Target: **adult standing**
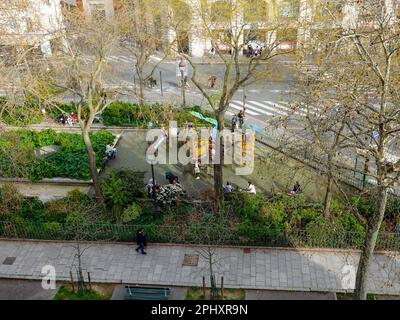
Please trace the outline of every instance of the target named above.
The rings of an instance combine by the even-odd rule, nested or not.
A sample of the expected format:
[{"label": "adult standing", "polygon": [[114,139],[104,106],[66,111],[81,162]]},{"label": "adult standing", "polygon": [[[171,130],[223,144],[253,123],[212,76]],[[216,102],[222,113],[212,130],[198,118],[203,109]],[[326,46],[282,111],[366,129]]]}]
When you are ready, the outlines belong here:
[{"label": "adult standing", "polygon": [[183,78],[183,85],[186,86],[187,84],[187,65],[184,57],[181,53],[181,55],[179,55],[178,64],[178,69],[179,71],[178,76],[184,77]]},{"label": "adult standing", "polygon": [[210,50],[210,58],[213,59],[215,58],[216,54],[215,46],[214,48],[213,46]]}]

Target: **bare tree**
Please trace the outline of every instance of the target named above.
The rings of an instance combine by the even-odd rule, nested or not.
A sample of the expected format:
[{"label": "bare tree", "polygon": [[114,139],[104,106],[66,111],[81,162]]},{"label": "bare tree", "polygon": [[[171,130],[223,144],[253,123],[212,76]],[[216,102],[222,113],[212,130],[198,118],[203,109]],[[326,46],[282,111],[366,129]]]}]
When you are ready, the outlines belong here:
[{"label": "bare tree", "polygon": [[[135,60],[135,72],[134,76],[137,75],[139,84],[139,104],[144,105],[146,100],[145,95],[145,88],[149,80],[153,78],[155,72],[161,64],[168,56],[169,49],[175,39],[169,40],[168,37],[169,21],[167,3],[154,0],[128,0],[121,3],[115,21],[121,34],[121,44]],[[155,56],[161,53],[161,57]]]},{"label": "bare tree", "polygon": [[[345,153],[346,157],[354,157],[357,149],[363,151],[370,159],[368,174],[375,185],[371,194],[376,198],[376,207],[372,216],[368,219],[365,241],[362,251],[357,273],[355,297],[359,299],[366,299],[368,271],[380,229],[384,218],[389,190],[396,187],[400,176],[400,165],[398,149],[394,148],[398,143],[400,130],[399,94],[397,88],[399,81],[399,65],[400,38],[398,18],[390,1],[380,2],[368,0],[355,4],[347,4],[347,11],[353,12],[351,19],[347,17],[340,30],[323,29],[321,38],[325,36],[329,40],[321,42],[326,44],[316,55],[321,69],[318,74],[321,84],[318,92],[322,92],[324,99],[318,98],[322,103],[317,110],[323,115],[325,109],[334,106],[329,121],[337,123],[330,127],[341,129],[330,130],[329,140],[336,141],[339,131],[341,144],[347,149]],[[335,153],[337,145],[324,142],[316,144]],[[327,19],[325,23],[330,24],[332,20]],[[313,106],[318,101],[314,99]],[[320,136],[313,133],[313,137]],[[328,70],[329,74],[323,73]]]}]

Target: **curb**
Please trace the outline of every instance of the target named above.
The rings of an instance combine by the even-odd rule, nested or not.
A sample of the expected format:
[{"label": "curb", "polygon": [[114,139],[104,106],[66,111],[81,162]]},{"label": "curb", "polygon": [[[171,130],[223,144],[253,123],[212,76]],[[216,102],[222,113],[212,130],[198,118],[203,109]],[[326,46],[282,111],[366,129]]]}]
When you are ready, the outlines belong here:
[{"label": "curb", "polygon": [[[275,286],[269,286],[259,287],[255,285],[235,285],[224,283],[224,288],[230,289],[253,290],[283,291],[288,292],[309,292],[332,293],[353,293],[355,289],[350,289],[346,290],[342,289],[326,288],[324,292],[321,288],[303,287],[294,287],[290,288]],[[122,285],[120,284],[141,286],[146,285],[160,286],[177,287],[186,287],[201,286],[201,284],[196,284],[192,282],[182,281],[178,283],[169,281],[154,281],[152,280],[134,281],[124,278],[118,280],[110,279],[103,279],[91,278],[91,283]],[[39,276],[24,274],[0,274],[0,279],[38,280],[39,281],[43,280],[43,277]],[[383,295],[396,295],[396,292],[379,292],[381,291],[368,290],[370,294]],[[68,276],[58,276],[56,281],[61,282],[70,283],[71,281]],[[210,288],[210,286],[206,284],[206,288]]]}]

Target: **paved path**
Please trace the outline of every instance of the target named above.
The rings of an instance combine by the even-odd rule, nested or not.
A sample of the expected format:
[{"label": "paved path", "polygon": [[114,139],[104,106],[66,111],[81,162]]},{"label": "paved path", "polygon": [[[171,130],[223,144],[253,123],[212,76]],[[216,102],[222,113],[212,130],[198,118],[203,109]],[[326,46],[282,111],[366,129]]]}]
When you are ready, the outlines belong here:
[{"label": "paved path", "polygon": [[[236,247],[237,248],[216,248],[215,255],[218,261],[214,266],[217,273],[218,284],[222,274],[226,287],[253,289],[293,290],[300,291],[343,291],[342,279],[349,275],[348,271],[358,262],[358,253],[348,251],[310,250],[300,249],[286,250],[282,249],[256,248],[249,249]],[[96,282],[133,283],[184,286],[202,286],[202,276],[208,276],[207,261],[200,256],[197,266],[182,266],[185,254],[198,254],[202,247],[195,247],[171,245],[150,245],[146,256],[136,253],[133,244],[106,244],[92,243],[83,256],[83,263],[86,271],[90,271],[92,280]],[[75,252],[71,244],[66,242],[0,241],[0,278],[41,279],[41,270],[44,265],[54,265],[58,280],[68,280],[70,268],[73,263]],[[370,271],[369,288],[370,293],[400,294],[400,254],[376,254]],[[8,257],[16,257],[14,263],[8,266],[2,262]],[[351,266],[344,270],[343,266]]]}]

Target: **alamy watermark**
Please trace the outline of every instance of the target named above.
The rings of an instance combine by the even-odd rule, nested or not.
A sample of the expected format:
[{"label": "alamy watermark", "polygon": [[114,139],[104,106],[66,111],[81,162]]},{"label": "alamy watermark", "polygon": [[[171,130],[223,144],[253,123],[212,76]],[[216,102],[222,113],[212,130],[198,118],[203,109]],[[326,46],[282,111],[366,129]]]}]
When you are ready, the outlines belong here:
[{"label": "alamy watermark", "polygon": [[184,128],[178,128],[176,121],[170,121],[168,131],[163,128],[157,129],[150,129],[147,131],[146,140],[149,144],[146,154],[146,159],[149,164],[180,164],[184,165],[200,163],[202,165],[210,165],[217,164],[230,165],[235,164],[235,175],[250,175],[254,169],[255,130],[250,129],[241,129],[233,130],[225,129],[220,131],[213,128],[202,128],[198,129],[188,126]]},{"label": "alamy watermark", "polygon": [[46,290],[55,290],[56,288],[56,270],[54,266],[50,265],[46,265],[44,266],[43,266],[41,271],[42,275],[43,275],[41,284],[43,289]]},{"label": "alamy watermark", "polygon": [[351,265],[344,265],[342,268],[341,272],[342,276],[341,279],[341,283],[342,289],[346,290],[350,290],[355,288],[356,274],[356,270],[355,266]]}]

